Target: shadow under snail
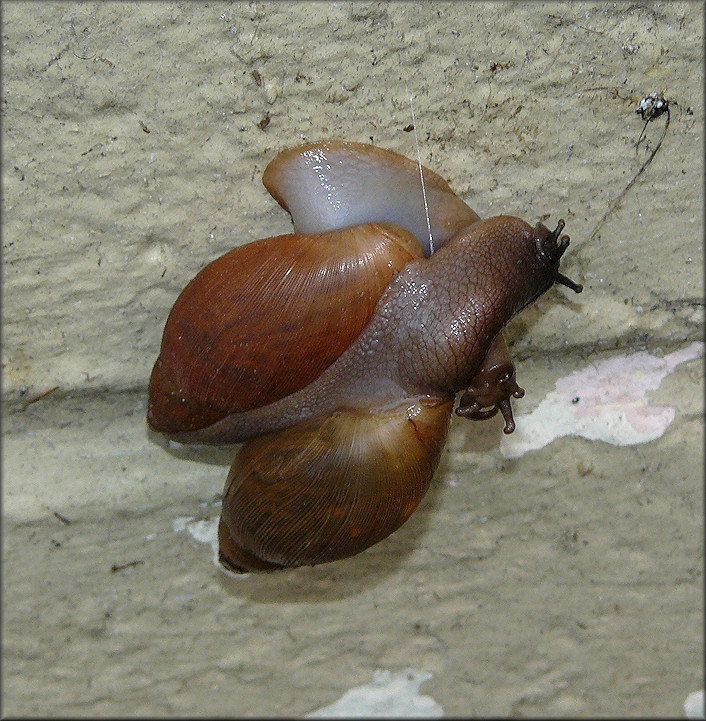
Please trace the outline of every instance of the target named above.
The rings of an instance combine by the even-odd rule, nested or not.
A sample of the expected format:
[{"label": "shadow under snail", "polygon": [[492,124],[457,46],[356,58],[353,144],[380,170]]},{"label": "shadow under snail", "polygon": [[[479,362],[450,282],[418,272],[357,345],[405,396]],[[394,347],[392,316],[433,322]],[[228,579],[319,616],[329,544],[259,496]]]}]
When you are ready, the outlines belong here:
[{"label": "shadow under snail", "polygon": [[182,443],[233,443],[243,441],[226,480],[219,530],[220,560],[227,569],[242,572],[312,565],[352,556],[387,537],[407,520],[428,489],[444,445],[456,394],[462,391],[456,413],[472,420],[503,414],[506,434],[515,428],[509,399],[523,397],[501,330],[512,317],[557,282],[579,293],[583,288],[559,273],[559,260],[570,242],[561,219],[554,231],[506,215],[481,220],[436,173],[422,168],[427,197],[423,198],[419,166],[403,156],[365,144],[329,141],[304,145],[281,153],[266,168],[262,181],[279,204],[292,215],[295,233],[263,239],[232,250],[204,267],[179,295],[168,317],[149,386],[148,421],[150,428]]}]

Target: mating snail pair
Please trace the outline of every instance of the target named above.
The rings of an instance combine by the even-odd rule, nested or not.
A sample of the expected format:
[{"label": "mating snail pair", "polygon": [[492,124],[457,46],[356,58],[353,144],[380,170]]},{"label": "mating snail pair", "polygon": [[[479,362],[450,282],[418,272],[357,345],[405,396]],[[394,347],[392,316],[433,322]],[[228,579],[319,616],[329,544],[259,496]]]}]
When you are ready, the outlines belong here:
[{"label": "mating snail pair", "polygon": [[456,413],[475,420],[503,413],[506,433],[515,429],[509,398],[522,396],[501,330],[512,317],[557,282],[580,293],[581,287],[559,273],[559,261],[569,243],[560,220],[555,231],[505,215],[481,220],[438,175],[424,167],[424,198],[419,166],[401,155],[364,144],[331,141],[309,144],[279,154],[262,176],[268,191],[293,218],[295,233],[256,241],[226,253],[199,272],[177,299],[166,322],[160,353],[149,381],[148,423],[152,429],[182,443],[244,443],[235,458],[226,483],[219,532],[221,563],[234,571],[268,570],[322,563],[354,555],[388,536],[406,521],[427,491],[444,445],[456,394],[463,390]]}]

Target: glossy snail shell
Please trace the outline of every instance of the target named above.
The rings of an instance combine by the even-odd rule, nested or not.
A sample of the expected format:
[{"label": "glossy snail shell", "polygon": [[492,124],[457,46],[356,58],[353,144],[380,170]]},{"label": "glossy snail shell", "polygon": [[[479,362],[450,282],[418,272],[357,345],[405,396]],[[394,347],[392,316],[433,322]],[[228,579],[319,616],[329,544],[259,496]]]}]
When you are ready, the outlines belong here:
[{"label": "glossy snail shell", "polygon": [[378,300],[396,273],[414,258],[423,254],[419,243],[409,231],[391,224],[366,224],[352,228],[308,235],[283,235],[257,241],[228,252],[205,267],[182,291],[166,322],[160,355],[153,369],[149,389],[148,420],[152,429],[165,433],[193,431],[210,425],[229,414],[267,405],[308,385],[341,355],[370,320]]},{"label": "glossy snail shell", "polygon": [[227,480],[219,532],[221,563],[233,570],[266,570],[304,565],[313,565],[354,555],[383,539],[402,525],[416,508],[427,490],[443,449],[452,408],[452,401],[436,404],[418,403],[376,413],[361,411],[346,411],[248,441],[236,457]]}]

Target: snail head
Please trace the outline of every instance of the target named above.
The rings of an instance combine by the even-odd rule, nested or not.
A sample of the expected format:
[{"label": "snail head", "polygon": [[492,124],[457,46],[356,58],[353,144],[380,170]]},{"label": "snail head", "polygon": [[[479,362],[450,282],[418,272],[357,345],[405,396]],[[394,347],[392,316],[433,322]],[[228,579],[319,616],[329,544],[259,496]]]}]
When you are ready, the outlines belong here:
[{"label": "snail head", "polygon": [[551,232],[543,223],[538,222],[533,231],[533,236],[539,255],[545,259],[550,265],[555,267],[555,282],[564,285],[577,293],[582,292],[583,286],[578,284],[559,272],[559,263],[560,259],[568,247],[570,242],[569,236],[561,233],[565,226],[565,221],[560,219],[555,230]]}]

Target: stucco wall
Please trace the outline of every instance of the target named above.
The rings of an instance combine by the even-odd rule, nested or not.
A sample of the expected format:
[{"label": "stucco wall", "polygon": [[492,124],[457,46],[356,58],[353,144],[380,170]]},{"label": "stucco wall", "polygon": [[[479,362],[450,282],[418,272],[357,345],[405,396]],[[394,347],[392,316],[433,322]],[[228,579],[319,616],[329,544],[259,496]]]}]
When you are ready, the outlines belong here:
[{"label": "stucco wall", "polygon": [[[562,269],[586,287],[581,297],[554,289],[512,323],[507,332],[527,395],[517,413],[536,407],[558,378],[597,360],[644,349],[662,357],[703,336],[703,4],[697,3],[324,3],[3,3],[3,284],[4,700],[6,713],[154,713],[303,714],[370,680],[374,670],[414,667],[434,674],[423,688],[450,714],[674,714],[701,679],[702,545],[702,370],[698,361],[680,366],[651,400],[676,408],[676,420],[658,440],[631,447],[570,437],[508,462],[499,451],[500,422],[473,426],[457,418],[432,493],[400,532],[356,559],[280,575],[225,580],[211,564],[210,551],[170,525],[177,516],[213,517],[232,451],[182,458],[153,444],[144,427],[145,391],[166,316],[179,291],[202,266],[234,246],[291,229],[290,220],[261,185],[261,172],[277,152],[305,141],[332,138],[371,142],[416,158],[410,106],[412,95],[422,162],[440,174],[480,216],[565,217],[572,244]],[[634,112],[641,98],[656,90],[670,99],[670,123],[657,155],[611,213],[602,218],[656,147],[667,117],[654,119],[636,151],[643,123]],[[138,559],[142,563],[111,573],[111,566]]]}]

